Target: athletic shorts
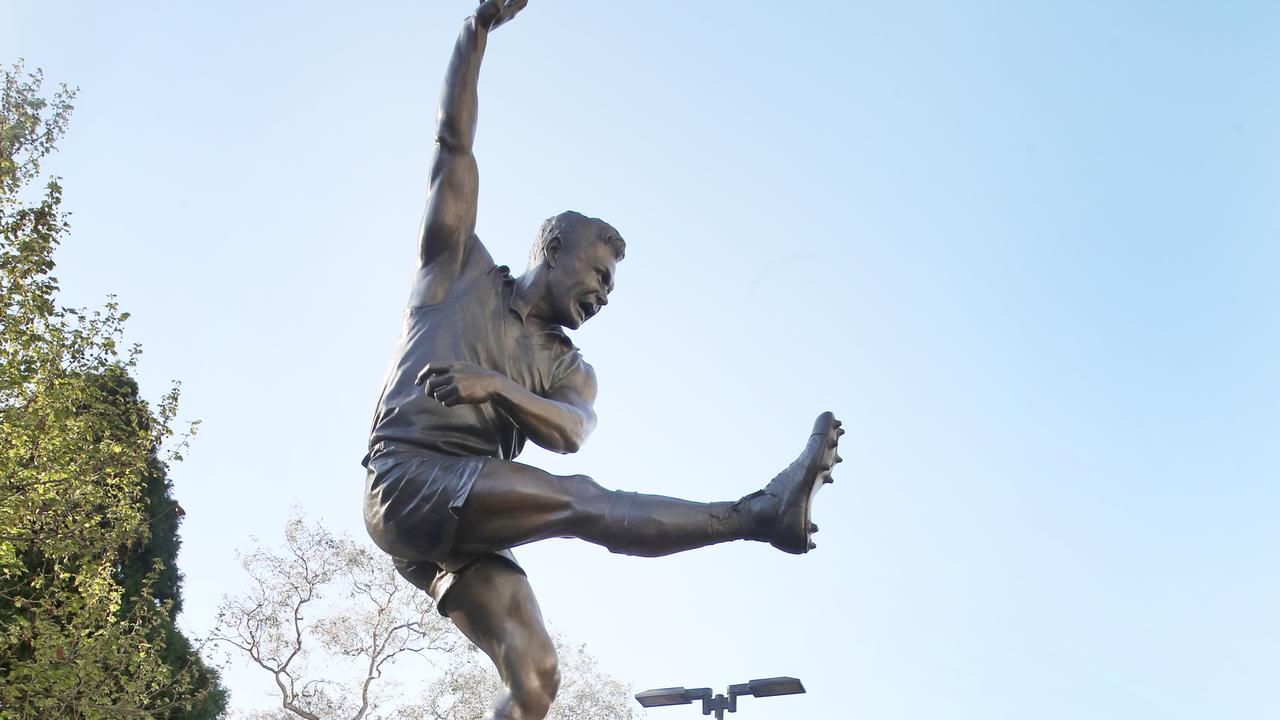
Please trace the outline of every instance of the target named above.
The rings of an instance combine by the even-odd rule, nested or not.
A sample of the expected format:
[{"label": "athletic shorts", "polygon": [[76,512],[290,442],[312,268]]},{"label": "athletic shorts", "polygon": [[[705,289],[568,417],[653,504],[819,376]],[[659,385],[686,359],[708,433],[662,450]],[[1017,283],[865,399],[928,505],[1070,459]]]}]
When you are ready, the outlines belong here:
[{"label": "athletic shorts", "polygon": [[[379,443],[362,462],[367,469],[364,502],[364,516],[366,527],[375,544],[392,557],[400,574],[436,599],[438,611],[444,613],[445,597],[454,582],[479,556],[455,551],[454,546],[458,513],[488,458],[447,455],[400,443]],[[503,558],[523,572],[509,549],[492,554]]]}]

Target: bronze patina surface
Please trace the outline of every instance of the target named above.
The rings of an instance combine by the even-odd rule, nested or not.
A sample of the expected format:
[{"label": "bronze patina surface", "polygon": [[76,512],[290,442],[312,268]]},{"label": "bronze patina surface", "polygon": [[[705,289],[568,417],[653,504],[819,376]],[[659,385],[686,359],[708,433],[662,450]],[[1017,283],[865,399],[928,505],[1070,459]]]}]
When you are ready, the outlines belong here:
[{"label": "bronze patina surface", "polygon": [[416,270],[396,354],[377,406],[368,453],[364,515],[372,539],[394,559],[403,576],[438,599],[440,609],[496,664],[507,690],[493,706],[493,719],[524,720],[545,718],[559,682],[555,652],[527,579],[511,552],[512,547],[548,538],[572,536],[627,555],[659,556],[733,540],[755,540],[797,555],[813,549],[810,510],[817,491],[830,479],[841,425],[830,412],[819,415],[797,459],[762,488],[735,501],[708,503],[606,489],[586,475],[556,476],[515,461],[527,440],[562,454],[579,450],[597,422],[593,407],[597,391],[595,373],[565,333],[596,316],[607,305],[626,246],[619,232],[606,222],[574,212],[561,213],[542,223],[525,271],[517,277],[496,263],[475,233],[478,199],[478,170],[474,153],[479,68],[491,32],[523,11],[528,0],[486,0],[465,20],[445,76]]}]

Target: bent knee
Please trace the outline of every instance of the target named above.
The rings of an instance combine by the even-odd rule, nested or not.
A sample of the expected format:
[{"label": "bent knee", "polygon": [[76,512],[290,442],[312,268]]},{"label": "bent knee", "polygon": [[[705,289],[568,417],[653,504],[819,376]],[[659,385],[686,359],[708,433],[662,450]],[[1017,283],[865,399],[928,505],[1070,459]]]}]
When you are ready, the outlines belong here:
[{"label": "bent knee", "polygon": [[588,500],[605,498],[611,493],[588,475],[571,475],[569,476],[561,476],[561,480],[569,490],[569,494],[576,498]]},{"label": "bent knee", "polygon": [[562,511],[565,518],[581,520],[585,517],[602,516],[607,507],[609,497],[611,493],[586,474],[557,477],[563,491],[561,498],[563,502]]},{"label": "bent knee", "polygon": [[527,716],[535,718],[544,718],[557,694],[561,680],[557,659],[553,648],[547,656],[542,657],[513,673],[510,690],[513,700]]}]

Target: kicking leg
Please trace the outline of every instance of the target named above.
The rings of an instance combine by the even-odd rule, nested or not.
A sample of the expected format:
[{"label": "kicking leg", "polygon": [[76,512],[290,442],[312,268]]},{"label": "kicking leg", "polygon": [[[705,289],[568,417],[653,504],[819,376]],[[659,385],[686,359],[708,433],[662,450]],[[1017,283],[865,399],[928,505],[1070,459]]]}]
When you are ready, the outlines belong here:
[{"label": "kicking leg", "polygon": [[669,497],[605,490],[588,476],[556,476],[523,464],[495,460],[485,464],[460,512],[454,547],[465,553],[484,553],[553,537],[576,537],[628,555],[658,556],[736,539],[761,540],[790,553],[803,553],[814,547],[809,538],[817,527],[810,522],[810,509],[818,488],[831,480],[830,469],[838,460],[836,440],[843,432],[830,412],[820,415],[801,455],[763,489],[734,502],[698,503]]},{"label": "kicking leg", "polygon": [[545,628],[538,604],[525,575],[500,557],[485,556],[478,559],[458,576],[447,595],[446,614],[469,640],[486,653],[496,666],[506,690],[493,704],[491,720],[542,720],[547,714],[556,694],[560,680],[555,649]]},{"label": "kicking leg", "polygon": [[745,537],[742,514],[733,502],[701,503],[662,496],[605,490],[588,476],[557,476],[515,462],[489,461],[479,475],[460,513],[453,547],[466,554],[482,554],[554,537],[576,537],[627,555],[658,556]]}]

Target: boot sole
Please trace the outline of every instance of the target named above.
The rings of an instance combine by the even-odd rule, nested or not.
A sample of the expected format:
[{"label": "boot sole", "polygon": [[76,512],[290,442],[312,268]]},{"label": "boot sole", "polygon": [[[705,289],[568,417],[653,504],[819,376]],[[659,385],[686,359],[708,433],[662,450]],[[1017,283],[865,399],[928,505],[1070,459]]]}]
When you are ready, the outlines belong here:
[{"label": "boot sole", "polygon": [[[812,540],[812,533],[816,528],[811,521],[811,509],[816,495],[823,485],[833,482],[831,471],[834,464],[840,461],[837,454],[838,437],[844,432],[840,428],[840,423],[831,412],[823,412],[816,420],[808,442],[813,442],[816,437],[822,444],[821,450],[812,454],[805,465],[803,475],[809,478],[808,483],[799,483],[785,500],[777,521],[771,543],[775,548],[791,554],[803,554],[816,547]],[[810,451],[807,443],[805,452]]]}]

